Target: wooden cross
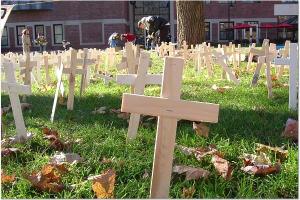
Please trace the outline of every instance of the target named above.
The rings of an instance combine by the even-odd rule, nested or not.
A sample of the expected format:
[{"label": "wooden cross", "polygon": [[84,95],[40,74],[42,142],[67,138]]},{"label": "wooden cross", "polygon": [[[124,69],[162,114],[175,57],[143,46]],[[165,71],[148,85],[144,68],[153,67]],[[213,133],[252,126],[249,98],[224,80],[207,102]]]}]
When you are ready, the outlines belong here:
[{"label": "wooden cross", "polygon": [[75,75],[78,74],[84,74],[83,69],[78,69],[77,66],[77,51],[73,49],[71,49],[70,52],[70,61],[69,68],[64,68],[62,73],[69,74],[69,91],[67,103],[67,109],[69,110],[73,110],[74,103],[74,99],[75,81]]},{"label": "wooden cross", "polygon": [[[117,75],[116,78],[116,82],[120,84],[128,84],[134,87],[134,91],[133,92],[134,94],[143,95],[144,93],[144,89],[146,84],[157,84],[161,85],[162,81],[162,75],[151,75],[147,74],[148,69],[150,65],[150,54],[151,53],[143,51],[145,52],[141,52],[140,56],[138,69],[137,74],[131,74]],[[129,125],[127,138],[130,140],[134,139],[136,137],[139,123],[140,119],[140,114],[131,113],[130,118]]]},{"label": "wooden cross", "polygon": [[272,93],[272,88],[271,69],[271,63],[273,59],[277,56],[277,53],[275,44],[271,44],[270,47],[268,43],[265,43],[265,46],[263,46],[262,50],[251,49],[253,50],[251,51],[257,55],[258,55],[258,61],[256,69],[253,76],[252,82],[252,86],[254,86],[256,85],[259,78],[259,74],[262,66],[264,64],[266,64],[266,72],[267,84],[268,94],[268,98],[272,98],[273,94]]},{"label": "wooden cross", "polygon": [[177,125],[177,121],[180,119],[211,122],[216,123],[218,119],[219,106],[215,104],[211,104],[198,102],[185,101],[180,99],[180,93],[182,79],[182,75],[184,63],[184,58],[165,57],[165,65],[162,84],[161,97],[149,97],[141,95],[131,94],[123,94],[121,112],[129,112],[149,115],[154,116],[158,116],[158,122],[153,167],[152,174],[150,198],[168,198],[171,177],[172,169],[173,155],[175,143]]},{"label": "wooden cross", "polygon": [[46,52],[44,52],[43,55],[43,60],[44,64],[43,62],[45,68],[46,82],[47,85],[49,85],[51,81],[50,77],[49,68],[49,54]]},{"label": "wooden cross", "polygon": [[298,44],[296,43],[292,43],[291,42],[290,47],[288,54],[289,54],[289,58],[276,58],[274,59],[274,63],[278,65],[289,65],[290,70],[289,79],[289,108],[293,110],[297,110],[298,95],[299,75],[299,69],[298,48]]},{"label": "wooden cross", "polygon": [[[249,49],[248,60],[247,66],[246,68],[248,73],[250,70],[253,58],[254,54],[255,56],[256,48],[255,50],[256,43],[252,43],[252,44]],[[269,40],[268,39],[264,39],[263,42],[262,47],[263,47],[267,44],[265,43],[269,43]]]},{"label": "wooden cross", "polygon": [[21,85],[16,82],[15,75],[12,63],[11,63],[7,61],[3,63],[4,71],[5,71],[6,81],[1,81],[1,86],[2,90],[8,92],[9,97],[13,113],[16,129],[17,134],[15,138],[15,141],[21,142],[31,137],[31,133],[27,133],[23,117],[22,112],[19,96],[19,94],[24,94],[28,95],[31,94],[31,87],[28,85]]},{"label": "wooden cross", "polygon": [[118,70],[127,69],[129,74],[136,74],[137,71],[138,57],[136,57],[135,52],[133,46],[134,45],[130,42],[126,42],[128,43],[125,43],[125,48],[126,58],[123,57],[121,63],[117,66]]},{"label": "wooden cross", "polygon": [[30,59],[30,55],[27,53],[25,56],[25,61],[19,61],[20,69],[21,69],[20,74],[20,75],[25,74],[24,83],[25,85],[29,85],[31,86],[32,71],[35,66],[37,66],[37,61],[31,61]]},{"label": "wooden cross", "polygon": [[183,41],[183,46],[182,44],[183,50],[182,49],[183,53],[183,57],[186,61],[189,57],[188,46],[186,42],[187,41]]}]

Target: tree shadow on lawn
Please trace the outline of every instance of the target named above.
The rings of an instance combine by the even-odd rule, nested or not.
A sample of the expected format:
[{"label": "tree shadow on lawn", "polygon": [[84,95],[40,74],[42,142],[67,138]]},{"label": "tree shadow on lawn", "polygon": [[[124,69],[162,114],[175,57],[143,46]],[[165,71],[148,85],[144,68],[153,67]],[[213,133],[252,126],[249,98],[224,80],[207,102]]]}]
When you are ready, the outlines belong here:
[{"label": "tree shadow on lawn", "polygon": [[[53,101],[53,96],[48,96],[32,95],[27,98],[27,102],[32,104],[32,112],[27,111],[23,112],[26,125],[30,128],[42,128],[48,125],[52,126],[58,123],[62,123],[68,126],[78,126],[78,125],[86,127],[98,124],[105,127],[112,123],[115,129],[127,129],[128,125],[127,120],[118,118],[116,114],[111,113],[99,114],[92,114],[91,112],[97,108],[105,106],[109,109],[112,108],[119,109],[121,104],[121,96],[115,96],[104,92],[101,97],[93,95],[88,95],[81,97],[75,97],[74,106],[74,111],[68,111],[66,107],[67,106],[57,105],[55,118],[53,124],[51,124],[50,119]],[[228,106],[224,107],[220,104],[219,122],[215,124],[210,124],[211,130],[209,140],[215,135],[222,138],[226,137],[232,141],[241,139],[246,140],[254,140],[257,142],[276,146],[281,145],[284,141],[280,135],[284,128],[284,124],[289,117],[297,118],[297,114],[283,111],[271,111],[260,107],[250,110],[241,110],[237,108],[232,108]],[[178,126],[178,130],[182,128],[187,130],[194,134],[190,121],[180,120]],[[7,95],[2,95],[2,106],[8,105],[9,100]],[[156,127],[156,119],[147,127],[154,131]],[[192,97],[192,99],[199,99],[199,97]],[[248,94],[249,98],[252,94]]]}]

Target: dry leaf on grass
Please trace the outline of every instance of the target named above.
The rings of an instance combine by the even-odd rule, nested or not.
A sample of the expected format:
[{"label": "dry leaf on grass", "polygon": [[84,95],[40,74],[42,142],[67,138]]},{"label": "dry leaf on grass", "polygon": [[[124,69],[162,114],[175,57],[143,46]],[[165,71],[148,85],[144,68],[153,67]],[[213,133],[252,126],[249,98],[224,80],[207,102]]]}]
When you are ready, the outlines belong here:
[{"label": "dry leaf on grass", "polygon": [[195,152],[194,154],[197,160],[200,161],[206,156],[209,155],[214,155],[216,154],[220,156],[220,157],[224,157],[223,156],[217,149],[216,145],[212,144],[211,144],[207,147],[203,147],[197,148],[196,147]]},{"label": "dry leaf on grass", "polygon": [[64,164],[54,165],[56,164],[48,164],[43,167],[41,171],[37,173],[35,171],[31,174],[26,176],[26,180],[27,178],[33,186],[35,188],[40,191],[43,191],[57,193],[62,191],[65,187],[61,182],[61,174],[68,172],[68,170]]},{"label": "dry leaf on grass", "polygon": [[257,143],[256,144],[257,146],[256,151],[259,152],[266,152],[270,151],[274,152],[281,161],[285,160],[287,158],[288,154],[288,150],[285,150],[279,147],[272,147],[265,145]]},{"label": "dry leaf on grass", "polygon": [[200,122],[202,123],[197,123],[193,122],[193,128],[195,131],[197,135],[206,137],[207,138],[209,133],[209,129],[210,131],[209,127],[207,127],[204,123]]},{"label": "dry leaf on grass", "polygon": [[213,163],[215,168],[218,172],[225,180],[229,180],[232,176],[233,171],[233,167],[231,166],[230,165],[228,161],[224,159],[217,155],[213,155],[212,159],[212,163]]},{"label": "dry leaf on grass", "polygon": [[52,158],[50,162],[54,164],[68,163],[72,164],[77,163],[79,163],[83,161],[83,158],[79,155],[75,153],[65,153],[62,152],[55,154]]},{"label": "dry leaf on grass", "polygon": [[282,134],[283,137],[290,138],[295,141],[298,141],[298,121],[293,119],[291,119],[289,118],[286,123],[285,128],[285,129]]},{"label": "dry leaf on grass", "polygon": [[191,155],[195,153],[196,149],[191,147],[187,147],[180,145],[176,145],[176,148],[180,150],[183,154],[187,155]]},{"label": "dry leaf on grass", "polygon": [[202,178],[206,179],[210,174],[210,172],[206,170],[201,168],[197,168],[181,165],[176,165],[173,167],[173,171],[174,173],[183,174],[184,172],[185,176],[185,180],[199,180],[197,179]]},{"label": "dry leaf on grass", "polygon": [[182,195],[181,197],[184,198],[193,198],[193,196],[195,192],[196,191],[194,186],[187,188],[183,188]]},{"label": "dry leaf on grass", "polygon": [[97,176],[94,176],[93,179],[89,179],[92,180],[93,180],[92,187],[93,190],[96,194],[97,198],[113,198],[114,196],[114,189],[116,174],[114,170],[110,169],[109,169],[102,174]]},{"label": "dry leaf on grass", "polygon": [[247,173],[254,175],[258,175],[263,176],[274,173],[276,173],[280,172],[281,168],[281,167],[280,163],[276,163],[274,166],[268,165],[251,165],[243,167],[240,169]]},{"label": "dry leaf on grass", "polygon": [[65,97],[60,95],[59,94],[58,100],[58,104],[61,105],[67,105],[67,102]]},{"label": "dry leaf on grass", "polygon": [[51,142],[50,147],[51,147],[56,150],[60,151],[68,149],[71,147],[71,143],[67,141],[68,142],[64,142],[60,140],[58,132],[54,130],[52,130],[46,127],[47,128],[43,128],[44,138],[49,140]]},{"label": "dry leaf on grass", "polygon": [[96,109],[90,113],[94,114],[105,114],[106,113],[106,109],[108,108],[105,107],[101,107],[97,109]]},{"label": "dry leaf on grass", "polygon": [[121,109],[116,109],[112,108],[111,110],[110,108],[110,113],[114,113],[117,114],[117,117],[123,119],[127,119],[125,120],[129,119],[130,115],[130,113],[122,112],[121,113]]},{"label": "dry leaf on grass", "polygon": [[260,153],[259,155],[249,154],[243,154],[243,156],[239,158],[243,159],[244,165],[244,166],[253,165],[271,165],[271,163],[270,159],[265,153],[261,152]]},{"label": "dry leaf on grass", "polygon": [[15,181],[15,175],[8,175],[4,174],[1,170],[1,184],[7,184],[11,183]]},{"label": "dry leaf on grass", "polygon": [[21,151],[17,148],[5,148],[1,150],[1,157],[7,157],[13,155],[14,155],[19,152]]},{"label": "dry leaf on grass", "polygon": [[214,84],[212,87],[212,89],[220,93],[223,93],[227,90],[231,89],[233,87],[228,86],[220,87]]}]

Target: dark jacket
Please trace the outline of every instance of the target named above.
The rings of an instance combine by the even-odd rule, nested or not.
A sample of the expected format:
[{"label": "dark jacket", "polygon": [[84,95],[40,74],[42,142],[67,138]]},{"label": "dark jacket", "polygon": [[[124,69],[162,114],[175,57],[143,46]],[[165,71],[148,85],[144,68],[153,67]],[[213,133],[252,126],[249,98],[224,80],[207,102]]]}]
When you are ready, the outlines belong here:
[{"label": "dark jacket", "polygon": [[146,20],[149,24],[149,29],[148,31],[149,35],[153,35],[152,34],[157,32],[159,30],[163,29],[166,25],[167,23],[168,25],[168,21],[161,17],[157,16],[152,16],[146,19]]}]

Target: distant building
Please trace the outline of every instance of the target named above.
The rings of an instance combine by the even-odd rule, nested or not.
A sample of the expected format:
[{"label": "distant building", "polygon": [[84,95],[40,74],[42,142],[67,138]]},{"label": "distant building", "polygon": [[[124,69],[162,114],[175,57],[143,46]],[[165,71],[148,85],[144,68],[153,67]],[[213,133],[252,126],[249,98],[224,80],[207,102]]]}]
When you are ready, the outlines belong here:
[{"label": "distant building", "polygon": [[[177,32],[176,7],[174,1],[1,1],[2,4],[8,4],[17,3],[6,24],[1,41],[1,48],[3,52],[8,51],[22,51],[21,36],[22,29],[29,25],[32,40],[36,38],[38,34],[45,35],[48,41],[47,50],[55,50],[62,49],[62,40],[70,41],[73,48],[103,48],[107,47],[107,40],[111,33],[116,32],[122,33],[129,32],[134,33],[142,37],[144,35],[136,27],[138,20],[145,16],[154,15],[158,15],[163,17],[170,21],[172,41],[175,41]],[[252,34],[254,39],[258,42],[265,37],[265,30],[257,28],[264,24],[277,23],[287,18],[284,16],[274,16],[274,4],[287,3],[292,2],[280,1],[205,1],[205,22],[206,40],[215,43],[219,43],[237,40],[250,37],[249,29],[244,31],[236,30],[229,30],[226,28],[242,23],[247,23],[256,26],[253,30]],[[275,39],[281,36],[280,30],[274,29],[270,29],[267,36],[271,39]],[[288,32],[285,37],[293,37]],[[36,45],[35,50],[39,50]]]}]

